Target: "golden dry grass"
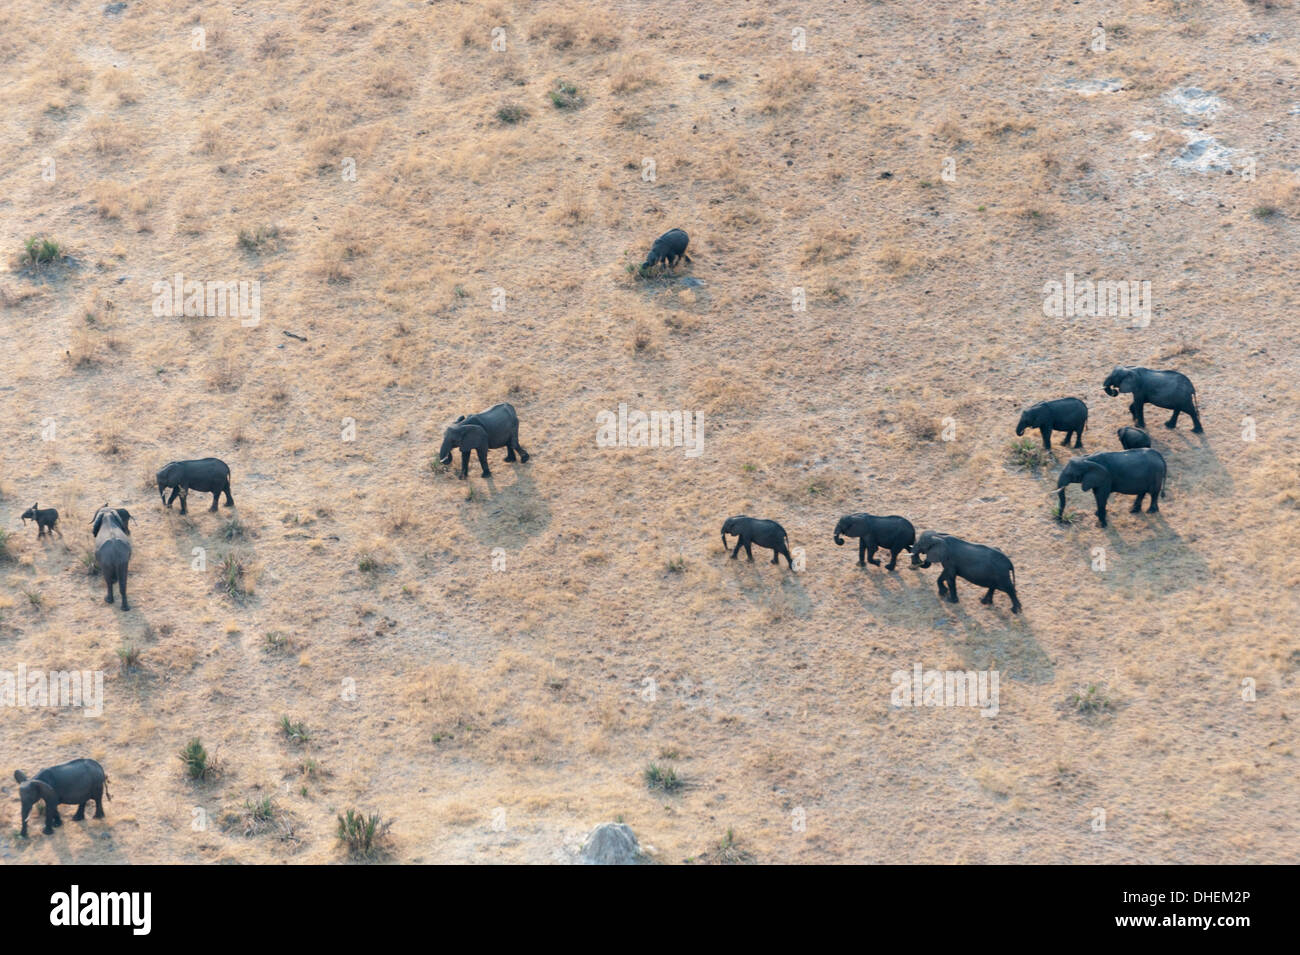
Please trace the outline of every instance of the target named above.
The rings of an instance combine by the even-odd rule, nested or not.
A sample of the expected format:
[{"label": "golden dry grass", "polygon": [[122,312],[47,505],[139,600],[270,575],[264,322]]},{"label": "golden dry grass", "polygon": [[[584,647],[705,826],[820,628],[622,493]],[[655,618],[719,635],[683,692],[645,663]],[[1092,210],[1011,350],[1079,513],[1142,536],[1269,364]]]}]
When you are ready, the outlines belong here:
[{"label": "golden dry grass", "polygon": [[[104,669],[105,717],[17,708],[0,718],[3,777],[82,755],[102,760],[113,782],[108,818],[19,841],[12,784],[0,849],[22,862],[336,861],[335,812],[348,805],[394,818],[392,860],[555,862],[595,824],[621,815],[664,862],[716,857],[725,831],[756,862],[1294,862],[1300,527],[1296,298],[1295,90],[1296,11],[1237,3],[1123,3],[1105,53],[1088,51],[1095,10],[1000,8],[974,18],[965,2],[786,5],[275,2],[238,17],[165,1],[104,18],[97,7],[9,5],[0,15],[4,70],[0,224],[10,271],[0,277],[5,462],[0,509],[14,559],[0,564],[0,666]],[[1075,486],[1071,527],[1051,521],[1051,480],[1006,463],[1018,409],[1038,399],[1078,393],[1091,405],[1087,450],[1112,449],[1125,402],[1102,395],[1100,380],[1118,363],[1178,366],[1198,384],[1206,438],[1151,426],[1172,473],[1161,515],[1131,516],[1119,499],[1103,532]],[[862,570],[830,537],[837,516],[867,508],[1001,547],[1015,560],[1025,613],[935,599],[934,572]],[[531,460],[464,483],[429,466],[449,420],[505,399],[517,406]],[[1066,273],[1152,281],[1157,309],[1150,327],[1043,317],[1041,286]],[[1001,712],[890,708],[890,674],[915,663],[1001,670]],[[597,449],[595,415],[619,405],[702,411],[706,451]],[[1173,169],[1186,119],[1162,98],[1175,85],[1215,90],[1227,106],[1207,127],[1259,170],[1256,179]],[[173,277],[261,282],[262,320],[153,317],[153,284]],[[187,517],[160,508],[150,475],[167,460],[206,455],[231,463],[239,535],[196,494]],[[86,574],[90,514],[107,500],[135,513],[130,613],[102,605],[101,579]],[[778,518],[808,559],[803,574],[724,558],[717,527],[735,512]],[[670,226],[689,231],[694,265],[647,283],[626,272]],[[185,781],[175,753],[197,735],[224,769],[207,784]],[[66,541],[39,542],[17,515],[34,500],[60,508]],[[17,260],[29,235],[53,236],[73,259],[34,271]],[[662,756],[690,785],[675,796],[648,790],[641,773]],[[1065,701],[1088,685],[1103,684],[1115,709],[1086,719]],[[269,795],[286,812],[281,830],[244,824],[245,805]],[[557,110],[547,97],[559,80],[578,87],[584,106]],[[309,742],[290,745],[277,724],[284,713],[312,728]],[[1084,96],[1064,83],[1121,79],[1121,91]],[[246,595],[217,580],[228,557]],[[504,103],[527,111],[513,126],[497,117]],[[123,646],[139,649],[139,667],[120,667]],[[275,225],[275,242],[239,241]]]}]

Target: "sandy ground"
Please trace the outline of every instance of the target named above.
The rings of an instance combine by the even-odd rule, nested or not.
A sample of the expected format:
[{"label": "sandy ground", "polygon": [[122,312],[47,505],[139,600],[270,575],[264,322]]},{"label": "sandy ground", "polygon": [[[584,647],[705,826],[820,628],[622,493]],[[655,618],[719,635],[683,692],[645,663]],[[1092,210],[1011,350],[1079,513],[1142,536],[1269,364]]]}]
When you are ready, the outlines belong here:
[{"label": "sandy ground", "polygon": [[[1297,263],[1300,16],[1290,3],[666,3],[244,2],[200,16],[190,4],[71,2],[0,12],[0,227],[9,269],[0,279],[1,447],[0,668],[103,670],[104,714],[18,706],[0,711],[2,862],[344,862],[335,816],[350,807],[393,821],[380,859],[401,862],[564,862],[595,823],[624,819],[659,862],[1300,862],[1296,774],[1300,585]],[[1119,363],[1181,369],[1196,382],[1206,434],[1147,421],[1170,469],[1169,496],[1153,516],[1115,499],[1104,531],[1075,485],[1069,526],[1054,522],[1049,492],[1068,448],[1041,469],[1017,465],[1008,450],[1022,406],[1071,394],[1090,403],[1086,450],[1116,450],[1127,401],[1105,397],[1100,382]],[[857,568],[855,548],[831,543],[836,518],[865,509],[1000,547],[1015,561],[1023,615],[963,584],[957,606],[937,601],[934,570]],[[108,817],[19,840],[14,770],[96,757],[111,777]],[[516,406],[530,460],[462,481],[430,466],[448,421],[505,400]],[[1043,314],[1044,285],[1066,277],[1151,282],[1151,321]],[[936,668],[999,672],[999,709],[891,706],[892,673]],[[596,416],[619,407],[702,414],[705,449],[598,447]],[[87,572],[90,515],[106,501],[134,514],[129,613],[103,604],[101,579]],[[235,509],[164,511],[151,476],[166,461],[208,454],[231,464]],[[154,315],[155,282],[260,282],[260,318]],[[726,559],[717,528],[738,512],[780,520],[804,558],[802,572]],[[670,226],[690,232],[693,263],[648,281],[627,269]],[[60,509],[65,537],[46,543],[18,517],[34,501]],[[197,736],[221,770],[205,782],[187,780],[176,753]],[[34,267],[22,259],[29,236],[55,241],[66,258]],[[647,786],[651,763],[679,775],[674,793]]]}]

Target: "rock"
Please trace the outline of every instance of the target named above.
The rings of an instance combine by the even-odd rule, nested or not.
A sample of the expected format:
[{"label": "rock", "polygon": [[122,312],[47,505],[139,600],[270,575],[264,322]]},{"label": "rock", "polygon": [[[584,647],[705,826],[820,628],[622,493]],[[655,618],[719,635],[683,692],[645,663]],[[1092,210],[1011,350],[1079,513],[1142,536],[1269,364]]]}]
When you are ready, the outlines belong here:
[{"label": "rock", "polygon": [[580,864],[595,865],[637,865],[645,861],[637,839],[630,827],[622,823],[604,823],[593,829],[581,847],[579,858]]}]

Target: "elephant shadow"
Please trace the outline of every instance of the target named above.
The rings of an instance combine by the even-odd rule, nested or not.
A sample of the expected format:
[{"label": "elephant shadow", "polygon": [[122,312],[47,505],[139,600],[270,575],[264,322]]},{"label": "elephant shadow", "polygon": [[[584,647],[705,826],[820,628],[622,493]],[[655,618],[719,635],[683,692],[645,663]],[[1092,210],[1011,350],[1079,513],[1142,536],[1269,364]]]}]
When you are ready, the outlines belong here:
[{"label": "elephant shadow", "polygon": [[1231,474],[1209,442],[1207,434],[1181,433],[1160,428],[1165,434],[1156,436],[1161,440],[1156,448],[1166,459],[1171,479],[1168,490],[1177,496],[1168,498],[1174,504],[1193,496],[1223,497],[1234,494],[1235,486]]},{"label": "elephant shadow", "polygon": [[498,487],[496,477],[468,479],[473,500],[467,500],[461,510],[461,522],[477,539],[486,544],[503,546],[513,541],[535,537],[545,531],[552,519],[551,509],[538,494],[536,482],[528,471],[528,464],[509,464],[515,478],[512,483]]},{"label": "elephant shadow", "polygon": [[793,572],[786,565],[784,556],[779,567],[771,565],[770,559],[762,556],[767,550],[756,549],[755,558],[752,564],[746,559],[743,547],[734,562],[730,557],[731,549],[727,548],[721,552],[727,565],[738,565],[736,579],[742,596],[752,604],[770,604],[775,601],[781,602],[796,618],[807,619],[813,612],[812,600],[800,578],[800,572]]},{"label": "elephant shadow", "polygon": [[[1102,574],[1103,581],[1112,590],[1139,601],[1151,596],[1153,583],[1162,593],[1177,592],[1197,586],[1210,572],[1207,561],[1165,522],[1162,511],[1150,516],[1144,512],[1142,518],[1150,521],[1150,536],[1127,544],[1123,536],[1124,527],[1117,528],[1112,520],[1104,531],[1107,541],[1108,571]],[[1095,547],[1089,547],[1087,565],[1096,567]]]},{"label": "elephant shadow", "polygon": [[[256,549],[253,543],[254,534],[246,528],[236,539],[224,539],[220,534],[227,521],[241,517],[237,508],[222,508],[217,512],[210,512],[205,506],[199,514],[193,508],[185,515],[170,509],[162,510],[165,526],[170,533],[175,552],[176,567],[181,570],[180,579],[187,579],[193,574],[198,574],[212,592],[220,592],[219,584],[223,569],[222,564],[227,556],[237,559],[249,573],[256,560]],[[256,590],[238,597],[240,603],[250,603],[256,601]],[[202,558],[202,570],[195,568],[195,563]],[[195,549],[201,549],[201,554],[196,554]]]},{"label": "elephant shadow", "polygon": [[929,629],[938,631],[948,648],[960,657],[966,667],[972,669],[996,669],[1006,678],[1033,684],[1045,684],[1054,681],[1054,665],[1036,638],[1026,617],[1034,611],[1032,607],[1024,608],[1019,616],[1010,613],[1008,596],[1000,591],[995,594],[993,607],[979,604],[984,589],[958,578],[959,603],[951,604],[937,594],[937,575],[919,568],[905,567],[901,562],[896,573],[874,571],[866,575],[877,596],[863,599],[863,608],[879,623],[891,630],[906,632],[921,629],[917,621],[930,621]]}]

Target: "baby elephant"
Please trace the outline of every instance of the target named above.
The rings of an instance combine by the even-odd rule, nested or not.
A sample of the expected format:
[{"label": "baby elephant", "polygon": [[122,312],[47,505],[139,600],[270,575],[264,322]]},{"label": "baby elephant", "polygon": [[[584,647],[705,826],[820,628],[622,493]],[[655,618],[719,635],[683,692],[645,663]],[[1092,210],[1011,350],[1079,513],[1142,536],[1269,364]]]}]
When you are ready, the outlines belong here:
[{"label": "baby elephant", "polygon": [[38,527],[38,538],[46,535],[47,530],[52,537],[55,532],[62,538],[62,532],[56,528],[59,516],[57,509],[52,508],[46,509],[39,509],[38,503],[34,503],[32,507],[22,514],[21,518],[25,524],[28,519],[34,520]]},{"label": "baby elephant", "polygon": [[1123,449],[1151,448],[1151,438],[1144,430],[1134,427],[1126,426],[1118,429],[1117,434]]},{"label": "baby elephant", "polygon": [[898,554],[904,550],[910,551],[916,537],[913,525],[904,518],[897,516],[875,516],[864,512],[842,516],[835,526],[834,541],[837,546],[843,546],[843,536],[859,538],[859,566],[865,566],[866,562],[879,567],[882,562],[874,557],[877,547],[890,551],[891,559],[885,568],[888,572],[895,570]]},{"label": "baby elephant", "polygon": [[692,261],[685,251],[689,242],[689,237],[686,232],[678,228],[674,228],[665,233],[655,240],[650,251],[641,267],[643,272],[663,262],[670,268],[674,266],[683,258],[688,264]]},{"label": "baby elephant", "polygon": [[1070,397],[1036,403],[1023,411],[1016,429],[1016,435],[1021,436],[1027,428],[1039,429],[1045,449],[1050,449],[1052,431],[1065,431],[1064,445],[1068,446],[1072,434],[1075,438],[1074,448],[1082,448],[1081,438],[1088,416],[1087,406],[1081,399]]},{"label": "baby elephant", "polygon": [[731,554],[731,559],[736,559],[740,548],[744,546],[749,562],[754,561],[751,545],[755,545],[773,550],[774,555],[771,563],[779,565],[779,556],[784,555],[791,570],[794,568],[788,546],[788,538],[782,526],[774,521],[754,518],[742,515],[729,518],[723,524],[721,533],[724,549],[728,546],[727,535],[736,535],[739,539]]},{"label": "baby elephant", "polygon": [[44,800],[44,834],[51,835],[55,826],[62,826],[62,821],[57,807],[62,804],[78,804],[78,809],[72,820],[84,821],[86,805],[93,798],[96,803],[95,819],[104,818],[103,801],[105,796],[112,799],[107,790],[108,779],[101,765],[94,760],[82,758],[42,770],[31,780],[20,770],[14,771],[14,778],[20,784],[21,816],[21,837],[28,837],[27,820],[31,809],[37,801]]}]

